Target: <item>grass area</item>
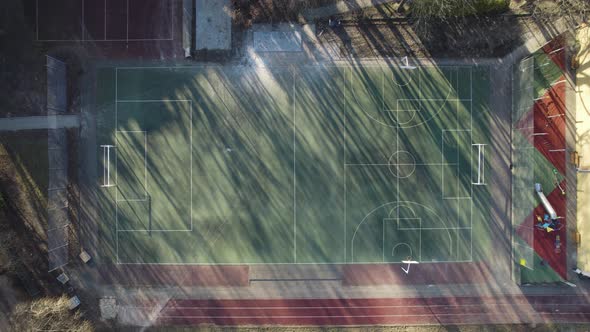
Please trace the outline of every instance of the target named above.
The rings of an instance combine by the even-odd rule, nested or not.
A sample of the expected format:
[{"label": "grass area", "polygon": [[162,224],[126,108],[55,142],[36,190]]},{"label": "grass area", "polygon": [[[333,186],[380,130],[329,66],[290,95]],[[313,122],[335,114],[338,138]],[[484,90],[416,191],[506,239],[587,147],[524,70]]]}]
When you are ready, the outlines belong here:
[{"label": "grass area", "polygon": [[108,167],[117,186],[101,189],[102,222],[108,259],[137,263],[327,263],[398,262],[409,257],[424,262],[450,262],[482,259],[491,241],[484,218],[490,199],[485,186],[471,186],[478,172],[477,151],[471,143],[487,143],[488,68],[470,67],[427,67],[409,71],[393,67],[341,67],[253,68],[237,66],[138,68],[104,68],[98,72],[99,143],[116,145],[116,153],[106,165],[99,150],[99,172]]}]

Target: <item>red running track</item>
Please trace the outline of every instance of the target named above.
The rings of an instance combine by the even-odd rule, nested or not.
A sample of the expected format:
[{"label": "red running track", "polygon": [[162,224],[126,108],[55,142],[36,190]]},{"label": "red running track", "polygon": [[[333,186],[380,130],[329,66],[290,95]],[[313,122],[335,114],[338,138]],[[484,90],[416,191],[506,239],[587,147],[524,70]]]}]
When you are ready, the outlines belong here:
[{"label": "red running track", "polygon": [[170,300],[161,312],[157,322],[160,325],[197,325],[201,324],[228,325],[363,325],[462,324],[553,322],[590,322],[590,303],[586,296],[534,296],[421,298],[377,299],[300,299],[278,300]]}]

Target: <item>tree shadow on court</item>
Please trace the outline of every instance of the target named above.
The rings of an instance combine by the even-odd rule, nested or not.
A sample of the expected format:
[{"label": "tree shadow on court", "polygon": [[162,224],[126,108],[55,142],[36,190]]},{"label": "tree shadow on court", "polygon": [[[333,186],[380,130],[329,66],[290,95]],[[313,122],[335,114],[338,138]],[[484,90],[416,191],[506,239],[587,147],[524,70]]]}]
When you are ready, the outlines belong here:
[{"label": "tree shadow on court", "polygon": [[[175,157],[183,148],[176,137],[186,137],[185,126],[175,127],[186,110],[175,103],[166,104],[170,116],[154,121],[153,135],[161,131],[170,141],[157,146],[150,146],[146,161],[154,181],[148,186],[154,200],[167,196],[178,200],[191,194],[177,186],[170,185],[169,174],[192,180],[193,198],[191,202],[192,233],[146,231],[120,235],[113,227],[113,190],[105,192],[99,203],[104,224],[100,250],[125,262],[186,264],[191,263],[216,264],[231,263],[341,263],[348,260],[344,252],[350,244],[351,229],[345,211],[357,208],[356,216],[368,213],[375,203],[392,196],[390,171],[386,168],[368,168],[352,177],[347,177],[346,164],[348,160],[358,161],[389,157],[394,150],[391,142],[383,139],[392,133],[392,128],[374,123],[360,107],[364,105],[380,106],[383,97],[380,77],[390,66],[376,71],[359,65],[344,69],[316,67],[271,68],[225,67],[211,69],[197,79],[174,81],[176,94],[193,98],[192,122],[192,179],[181,158]],[[473,260],[482,264],[474,264],[468,269],[471,282],[454,286],[450,292],[458,296],[467,292],[501,292],[501,288],[509,279],[509,267],[496,268],[494,261],[510,244],[505,238],[496,236],[502,222],[488,219],[487,212],[496,208],[486,188],[472,196],[474,208],[480,213],[473,231],[480,241],[473,244]],[[406,129],[399,132],[400,140],[406,150],[419,152],[425,142],[440,142],[439,133],[456,125],[448,115],[432,117],[423,114],[420,122],[432,118],[419,136]],[[140,283],[150,280],[168,280],[155,265],[152,270],[124,268],[125,275],[112,275],[110,279],[136,280]],[[480,85],[477,98],[481,104],[477,110],[482,117],[476,124],[482,139],[493,139],[485,119],[490,110],[486,107],[490,86]],[[414,195],[443,192],[439,175],[427,172],[419,180]],[[116,166],[129,184],[142,185],[136,166],[127,161]],[[353,75],[369,93],[367,100],[356,100],[352,93],[345,75]],[[403,284],[418,291],[441,279],[427,277],[417,282],[408,282]],[[162,215],[179,216],[187,206],[172,203],[162,211]],[[437,79],[433,87],[454,86],[451,78],[435,71]],[[346,201],[346,189],[362,188],[358,201]],[[429,91],[409,89],[403,97],[418,100]],[[131,117],[119,126],[135,131],[140,119]],[[433,263],[439,274],[455,268],[455,263]],[[140,136],[128,141],[135,151],[145,148]],[[458,157],[461,161],[470,160],[472,151],[464,148]],[[384,234],[376,232],[368,238],[378,243]],[[434,143],[431,152],[443,154],[442,148]],[[347,141],[355,155],[346,155]],[[441,214],[452,215],[443,204]],[[145,95],[150,86],[137,90]],[[106,272],[116,274],[118,270],[114,267]],[[428,243],[435,250],[438,243]],[[168,162],[160,166],[160,158]],[[125,240],[117,244],[117,236]],[[314,274],[311,264],[308,273]],[[113,126],[106,135],[112,135]],[[462,107],[473,107],[464,103]],[[390,266],[397,270],[399,265]]]}]

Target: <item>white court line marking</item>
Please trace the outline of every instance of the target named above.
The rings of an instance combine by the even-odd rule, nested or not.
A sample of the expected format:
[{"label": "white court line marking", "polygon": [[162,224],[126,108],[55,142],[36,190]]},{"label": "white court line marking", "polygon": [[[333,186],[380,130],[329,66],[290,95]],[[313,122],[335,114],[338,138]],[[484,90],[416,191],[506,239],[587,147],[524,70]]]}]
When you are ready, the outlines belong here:
[{"label": "white court line marking", "polygon": [[156,232],[158,233],[177,232],[190,232],[190,230],[186,229],[159,229],[155,230],[135,229],[122,229],[117,232],[122,233],[152,233]]},{"label": "white court line marking", "polygon": [[102,39],[106,40],[107,38],[107,0],[104,0],[104,38]]},{"label": "white court line marking", "polygon": [[[188,262],[184,263],[172,262],[147,263],[131,262],[120,262],[116,265],[159,265],[188,266],[222,266],[220,265],[235,266],[251,265],[256,266],[281,265],[320,265],[324,266],[337,265],[339,266],[344,265],[356,265],[360,264],[367,265],[381,265],[384,263],[380,261],[355,261],[353,262],[332,262],[328,263],[320,262],[309,263],[305,262],[301,263],[285,262],[270,263],[252,262],[228,262],[206,263],[196,263]],[[419,262],[422,264],[438,264],[442,263],[446,264],[453,263],[472,263],[472,260],[446,261],[438,260],[430,261]]]},{"label": "white court line marking", "polygon": [[[249,263],[245,262],[235,263],[218,263],[214,264],[208,263],[178,263],[173,262],[169,263],[151,263],[149,264],[162,265],[242,265],[246,264],[251,265],[266,265],[269,263],[255,263],[257,262]],[[313,263],[320,265],[335,265],[348,264],[346,261],[346,254],[347,252],[345,244],[344,249],[345,255],[344,259],[344,263]],[[343,152],[345,162],[346,160],[346,124],[343,131],[344,144],[345,142]],[[441,261],[425,262],[428,263],[434,264],[439,263],[448,263],[469,262],[471,261]],[[344,202],[346,206],[346,167],[344,167],[345,174],[344,193]],[[354,264],[380,264],[375,262],[354,262]],[[121,263],[119,264],[134,265],[143,265],[148,263]],[[345,241],[346,239],[346,208],[345,208],[344,212],[345,216],[344,231],[345,229]],[[352,72],[350,72],[350,84],[352,84]],[[280,265],[284,264],[294,264],[292,263],[272,263]],[[181,69],[185,67],[168,67],[170,68]],[[345,110],[343,113],[345,122],[346,121]],[[162,67],[146,67],[149,68],[164,68]],[[203,66],[191,66],[194,67],[203,68]],[[344,94],[346,97],[346,87],[344,90]],[[135,67],[130,67],[130,69],[138,69]],[[295,263],[298,264],[308,264],[306,263]],[[191,145],[192,143],[192,134],[191,136]],[[127,102],[123,100],[119,102]],[[191,164],[192,162],[192,156],[191,158]],[[191,171],[192,173],[192,166]],[[346,106],[346,100],[345,103]],[[192,131],[192,125],[191,128]],[[399,185],[398,188],[399,191]],[[192,213],[191,216],[192,219]]]},{"label": "white court line marking", "polygon": [[84,13],[85,9],[85,0],[82,0],[82,9],[81,26],[82,34],[81,39],[39,39],[39,0],[36,0],[36,41],[41,42],[84,42],[88,41],[95,42],[127,42],[132,41],[136,42],[149,41],[174,41],[174,30],[175,23],[174,7],[169,1],[170,17],[169,15],[170,27],[170,38],[129,38],[129,0],[127,0],[126,27],[126,39],[107,39],[107,0],[104,1],[104,39],[86,39],[84,30],[85,26],[85,17]]},{"label": "white court line marking", "polygon": [[128,44],[129,38],[129,0],[126,0],[126,41]]},{"label": "white court line marking", "polygon": [[402,228],[397,229],[403,231],[408,230],[464,230],[462,229],[468,230],[466,229],[471,229],[471,227],[405,227],[403,228]]},{"label": "white court line marking", "polygon": [[[297,128],[296,123],[296,104],[297,100],[296,96],[295,83],[293,83],[292,89],[293,101],[293,155],[293,185],[294,195],[293,202],[294,206],[293,213],[293,227],[294,261],[296,264],[297,260],[297,218],[296,189],[296,132]],[[295,74],[296,73],[292,72],[292,76],[293,82],[295,81]]]},{"label": "white court line marking", "polygon": [[85,0],[82,0],[81,2],[82,6],[81,21],[82,21],[81,28],[81,37],[83,42],[85,39]]},{"label": "white court line marking", "polygon": [[[391,256],[394,257],[395,257],[395,249],[399,246],[403,245],[407,246],[410,252],[410,255],[408,256],[412,257],[412,255],[413,251],[411,246],[408,243],[404,242],[400,242],[393,247],[391,251]],[[398,263],[400,262],[395,262]]]},{"label": "white court line marking", "polygon": [[118,200],[115,202],[146,202],[149,200],[146,198],[142,199],[126,199]]},{"label": "white court line marking", "polygon": [[[441,111],[446,103],[452,101],[449,97],[453,90],[452,83],[447,92],[446,98],[442,99],[429,99],[421,98],[420,96],[422,92],[421,85],[421,81],[422,69],[418,69],[419,85],[419,98],[415,99],[421,101],[445,101],[429,118],[417,124],[410,126],[403,126],[403,128],[411,128],[419,126],[424,124],[428,122],[437,116]],[[399,125],[396,122],[395,126],[389,125],[391,124],[384,123],[374,117],[361,108],[361,111],[367,116],[374,121],[384,126],[394,128]],[[362,105],[359,103],[355,93],[352,90],[352,94],[357,102],[357,104]],[[383,72],[381,72],[382,78],[383,81]],[[382,89],[382,97],[384,92]],[[351,86],[352,84],[352,77],[351,79]],[[455,66],[451,68],[456,68]],[[411,98],[407,100],[412,100]],[[382,86],[383,89],[383,83]],[[383,102],[382,100],[382,106]],[[383,105],[382,109],[383,110]]]},{"label": "white court line marking", "polygon": [[36,40],[39,41],[39,5],[38,7],[39,0],[36,0]]},{"label": "white court line marking", "polygon": [[[420,166],[436,166],[457,165],[457,163],[410,163],[406,164],[404,163],[396,164],[396,165],[405,166],[413,165]],[[344,165],[347,166],[357,166],[361,167],[366,166],[389,166],[392,164],[388,163],[348,163]],[[405,153],[406,151],[401,150]],[[396,151],[399,152],[401,151]]]},{"label": "white court line marking", "polygon": [[[472,129],[471,134],[471,142],[473,142],[473,68],[469,66],[469,74],[470,100],[469,104],[470,122],[470,128]],[[473,230],[473,200],[469,203],[470,211],[470,253],[470,260],[473,260],[473,238],[472,234]],[[473,157],[470,153],[470,164],[473,165]],[[473,197],[473,186],[470,187],[471,192],[470,196]],[[473,178],[473,167],[471,167],[471,178]],[[488,69],[488,75],[490,75],[489,68]]]},{"label": "white court line marking", "polygon": [[[347,235],[347,187],[346,150],[347,145],[346,142],[346,133],[347,129],[346,125],[347,111],[348,106],[347,99],[347,90],[351,88],[352,72],[351,68],[344,68],[344,92],[343,90],[344,97],[343,122],[343,161],[344,183],[344,206],[344,246],[344,262],[347,262],[347,242],[348,244]],[[350,72],[349,81],[346,80],[346,74]]]},{"label": "white court line marking", "polygon": [[[462,99],[458,98],[452,99],[448,98],[444,99],[423,99],[419,98],[414,100],[423,101],[435,101],[440,100],[448,102],[455,101],[457,105],[461,102],[469,102],[472,106],[472,100],[473,96],[471,92],[471,99]],[[450,68],[454,69],[453,73],[455,78],[455,85],[458,86],[459,78],[459,74],[458,67],[455,66]],[[396,144],[398,147],[396,150],[399,150],[399,129],[400,125],[396,123]],[[472,136],[471,128],[473,128],[472,123],[472,107],[470,107],[470,115],[471,129],[464,129],[460,130],[458,129],[455,131],[469,131]],[[421,71],[420,69],[418,79],[419,77],[419,93],[423,92],[422,91],[421,86],[422,69]],[[459,205],[459,199],[467,199],[472,200],[472,197],[458,197],[454,198]],[[399,199],[399,194],[400,190],[399,183],[399,179],[397,179],[398,184],[397,188],[398,194],[398,201]],[[385,94],[384,87],[384,83],[382,83],[382,96],[386,95]],[[440,164],[441,165],[455,164],[456,163],[444,163],[444,159]],[[372,165],[372,164],[359,164],[357,165],[365,166]],[[420,234],[420,250],[421,248],[421,232]],[[472,75],[472,69],[470,66],[470,75]],[[470,82],[470,88],[472,91],[472,82]],[[384,82],[384,76],[382,76],[382,82]],[[421,250],[420,252],[420,261],[421,259]],[[352,84],[352,76],[351,78],[351,86]],[[382,100],[382,104],[384,104],[384,100]],[[356,230],[353,236],[356,235]],[[345,166],[349,166],[347,163]],[[381,164],[385,166],[387,164]],[[459,180],[457,177],[457,183]],[[472,207],[470,204],[470,210]],[[472,220],[470,220],[470,221],[472,225]],[[450,85],[452,86],[453,81]],[[412,100],[411,98],[407,100]],[[456,165],[458,165],[457,161]],[[350,164],[351,166],[354,164]],[[451,248],[453,247],[451,244]],[[451,241],[452,244],[452,238]],[[458,248],[458,242],[457,245]],[[398,103],[399,105],[399,100]],[[441,150],[442,152],[442,147]],[[472,187],[471,190],[472,192]],[[472,210],[471,213],[472,215]],[[358,231],[358,226],[357,229]]]},{"label": "white court line marking", "polygon": [[[116,263],[118,264],[120,263],[119,250],[119,233],[118,210],[118,203],[117,205],[118,197],[118,190],[119,192],[118,185],[118,153],[115,149],[115,185],[117,186],[115,189],[115,209],[116,233],[115,231],[116,237]],[[115,127],[115,145],[118,141],[118,133],[116,128],[118,128],[118,110],[117,106],[118,94],[118,70],[119,69],[115,68]]]},{"label": "white court line marking", "polygon": [[87,40],[65,39],[48,39],[36,40],[39,42],[82,42],[80,41],[87,42],[123,42],[132,41],[136,42],[145,41],[171,41],[174,39],[164,39],[160,38],[150,39],[135,39],[132,38],[128,39],[107,39]]}]

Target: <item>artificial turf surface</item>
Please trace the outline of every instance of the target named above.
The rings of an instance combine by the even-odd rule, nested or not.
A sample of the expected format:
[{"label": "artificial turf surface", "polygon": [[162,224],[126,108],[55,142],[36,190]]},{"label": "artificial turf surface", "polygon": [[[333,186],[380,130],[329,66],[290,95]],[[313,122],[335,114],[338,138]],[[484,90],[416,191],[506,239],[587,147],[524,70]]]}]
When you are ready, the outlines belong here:
[{"label": "artificial turf surface", "polygon": [[100,189],[99,206],[105,258],[120,263],[153,263],[208,264],[399,262],[409,257],[425,263],[481,260],[492,242],[484,219],[490,200],[486,185],[474,186],[478,173],[487,166],[485,157],[480,169],[477,143],[489,144],[488,119],[489,84],[487,67],[425,67],[409,70],[385,66],[324,67],[320,66],[257,68],[238,66],[201,66],[197,67],[99,68],[97,82],[97,143],[115,145],[110,164],[106,165],[101,148],[97,152],[100,172],[108,165],[115,186]]}]

